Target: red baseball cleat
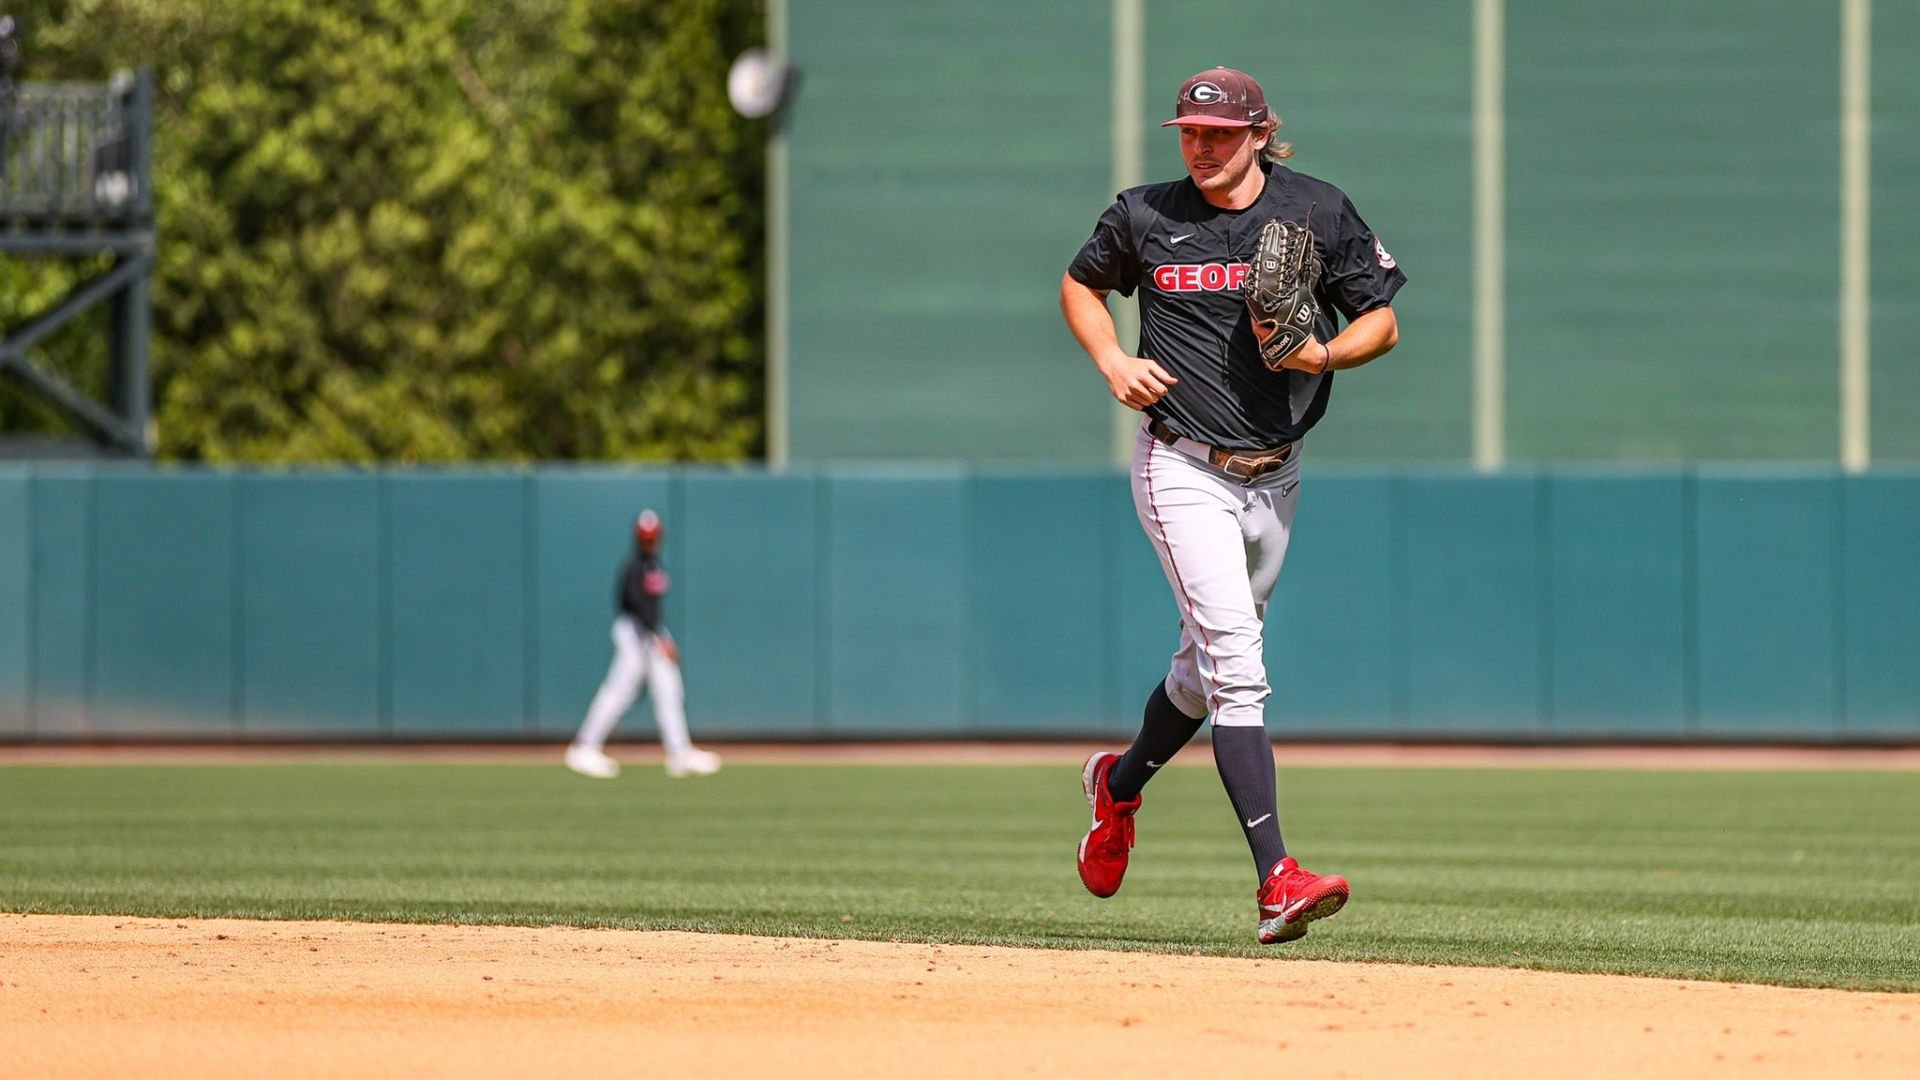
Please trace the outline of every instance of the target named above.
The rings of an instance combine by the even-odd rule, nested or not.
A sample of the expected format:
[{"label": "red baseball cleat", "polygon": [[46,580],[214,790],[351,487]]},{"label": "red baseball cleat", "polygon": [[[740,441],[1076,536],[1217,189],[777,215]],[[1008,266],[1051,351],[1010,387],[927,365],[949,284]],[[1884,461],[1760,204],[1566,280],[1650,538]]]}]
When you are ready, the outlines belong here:
[{"label": "red baseball cleat", "polygon": [[1286,857],[1275,864],[1258,893],[1260,919],[1257,938],[1263,945],[1293,941],[1305,936],[1311,921],[1328,917],[1338,912],[1349,899],[1350,889],[1347,880],[1337,875],[1318,875],[1300,867],[1292,857]]},{"label": "red baseball cleat", "polygon": [[1130,849],[1134,842],[1134,815],[1141,805],[1141,795],[1125,803],[1114,800],[1107,788],[1107,776],[1121,756],[1110,752],[1097,752],[1089,758],[1083,770],[1083,788],[1093,812],[1092,826],[1080,843],[1078,851],[1079,874],[1088,891],[1100,898],[1111,897],[1118,891],[1127,868]]}]

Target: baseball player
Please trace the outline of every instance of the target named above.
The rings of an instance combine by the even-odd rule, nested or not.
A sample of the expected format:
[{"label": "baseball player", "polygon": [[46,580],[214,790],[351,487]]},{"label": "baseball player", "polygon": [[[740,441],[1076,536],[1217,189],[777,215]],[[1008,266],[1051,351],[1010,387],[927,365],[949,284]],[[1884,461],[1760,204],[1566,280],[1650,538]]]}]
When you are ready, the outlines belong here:
[{"label": "baseball player", "polygon": [[[1096,752],[1083,767],[1082,781],[1094,818],[1078,852],[1080,877],[1094,896],[1113,896],[1126,872],[1143,787],[1210,718],[1216,767],[1253,855],[1258,896],[1258,940],[1270,944],[1304,937],[1310,921],[1336,914],[1350,894],[1344,878],[1311,873],[1286,854],[1277,817],[1275,766],[1262,710],[1270,691],[1263,660],[1263,616],[1287,549],[1297,500],[1303,437],[1325,413],[1336,371],[1359,366],[1389,351],[1399,338],[1391,301],[1406,278],[1340,189],[1282,165],[1293,149],[1274,140],[1279,124],[1257,80],[1239,71],[1215,67],[1184,82],[1173,118],[1187,172],[1185,179],[1128,189],[1108,208],[1062,278],[1060,302],[1067,324],[1119,402],[1144,413],[1131,460],[1132,492],[1137,515],[1170,584],[1183,626],[1169,672],[1150,694],[1139,733],[1126,753]],[[1138,298],[1141,330],[1137,357],[1122,350],[1104,298],[1115,291]],[[1301,657],[1340,645],[1297,627],[1286,632]],[[1273,317],[1262,301],[1297,284],[1298,303]],[[1297,283],[1274,271],[1288,265],[1298,268]]]},{"label": "baseball player", "polygon": [[663,532],[662,520],[649,508],[639,515],[634,526],[635,553],[623,563],[616,595],[617,616],[611,634],[615,650],[613,661],[564,760],[568,768],[587,777],[612,778],[619,773],[619,764],[602,750],[614,726],[635,702],[644,684],[650,686],[656,722],[665,751],[665,770],[670,777],[707,776],[720,770],[719,756],[691,745],[683,707],[683,684],[679,668],[677,646],[663,625],[661,605],[671,583],[656,554]]}]

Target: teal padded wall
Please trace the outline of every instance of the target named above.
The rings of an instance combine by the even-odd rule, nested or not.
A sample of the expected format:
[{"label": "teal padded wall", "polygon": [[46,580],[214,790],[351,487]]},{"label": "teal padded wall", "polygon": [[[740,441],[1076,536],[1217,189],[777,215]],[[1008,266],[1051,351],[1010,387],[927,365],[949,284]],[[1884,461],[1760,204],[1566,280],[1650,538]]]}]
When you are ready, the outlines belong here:
[{"label": "teal padded wall", "polygon": [[[1472,4],[1420,0],[1353,0],[1279,4],[1227,0],[1146,4],[1145,171],[1149,180],[1177,180],[1185,175],[1175,132],[1157,126],[1171,115],[1176,90],[1193,73],[1219,64],[1247,71],[1259,79],[1283,125],[1279,137],[1296,145],[1290,167],[1328,181],[1344,190],[1410,278],[1394,305],[1403,328],[1403,343],[1374,366],[1337,375],[1328,419],[1311,438],[1314,459],[1459,458],[1470,454],[1470,319],[1471,170]],[[1079,359],[1079,351],[1068,341],[1065,355]]]},{"label": "teal padded wall", "polygon": [[[667,524],[662,555],[670,569],[685,546],[667,475],[611,470],[548,470],[532,477],[534,569],[530,599],[536,621],[530,677],[535,680],[535,727],[540,733],[570,737],[577,729],[611,662],[613,648],[610,636],[620,567],[633,549],[633,525],[641,510],[652,507]],[[616,730],[619,737],[647,737],[653,733],[650,707],[643,701]],[[678,590],[673,590],[665,614],[670,631],[677,625]]]},{"label": "teal padded wall", "polygon": [[[0,481],[0,653],[12,711],[0,739],[512,739],[558,742],[570,736],[607,667],[614,581],[637,506],[660,507],[668,522],[669,623],[685,648],[689,716],[696,738],[1127,737],[1179,638],[1178,613],[1120,474],[1107,470],[859,466],[820,471],[229,472],[28,466]],[[1267,617],[1272,732],[1296,738],[1920,740],[1920,679],[1910,658],[1920,634],[1920,471],[1890,469],[1855,477],[1829,469],[1539,469],[1498,474],[1334,466],[1304,477],[1291,552]],[[654,738],[644,701],[617,733],[624,740]]]},{"label": "teal padded wall", "polygon": [[887,0],[842,0],[833,4],[790,4],[789,50],[806,79],[790,117],[790,409],[792,458],[1107,458],[1110,445],[1110,400],[1090,365],[1076,354],[1055,306],[1060,276],[1111,195],[1108,112],[1109,4],[1104,0],[1060,0],[1054,3],[903,4]]},{"label": "teal padded wall", "polygon": [[375,737],[384,733],[387,643],[382,617],[381,575],[387,531],[381,513],[380,477],[372,472],[261,472],[238,476],[240,639],[239,654],[241,723],[245,732],[291,737]]},{"label": "teal padded wall", "polygon": [[1743,458],[1833,460],[1837,451],[1836,322],[1838,226],[1838,5],[1786,0],[1628,0],[1607,4],[1560,1],[1507,5],[1508,450],[1520,458]]},{"label": "teal padded wall", "polygon": [[1842,712],[1842,730],[1852,734],[1912,732],[1920,728],[1920,578],[1920,472],[1909,471],[1895,474],[1848,477],[1841,491],[1844,508],[1840,560],[1843,576],[1841,643],[1842,680],[1847,692]]},{"label": "teal padded wall", "polygon": [[1681,475],[1653,476],[1586,470],[1552,475],[1546,495],[1550,614],[1547,628],[1549,710],[1555,734],[1606,736],[1630,734],[1665,737],[1683,735],[1690,721],[1689,653],[1692,647],[1688,606],[1688,483]]},{"label": "teal padded wall", "polygon": [[972,715],[970,733],[1015,734],[1049,728],[1065,732],[1101,732],[1112,728],[1117,707],[1108,698],[1112,649],[1107,546],[1124,541],[1146,542],[1106,528],[1108,504],[1128,497],[1107,473],[1048,475],[1029,470],[982,470],[969,478],[966,526],[968,565],[963,580],[970,611]]},{"label": "teal padded wall", "polygon": [[689,710],[701,734],[801,737],[825,734],[825,680],[816,661],[827,641],[820,521],[824,515],[822,483],[813,475],[699,470],[684,474],[681,516],[674,533],[688,538],[673,569],[682,609],[674,632],[682,647]]},{"label": "teal padded wall", "polygon": [[229,473],[149,471],[117,468],[102,471],[92,479],[91,623],[94,643],[91,679],[93,727],[96,733],[219,737],[239,736],[237,595],[239,587],[234,475]]},{"label": "teal padded wall", "polygon": [[396,736],[479,736],[529,732],[532,707],[530,681],[528,495],[532,480],[522,473],[388,473],[385,484],[390,537],[384,617],[391,643],[388,729]]},{"label": "teal padded wall", "polygon": [[972,665],[966,548],[967,486],[962,470],[929,466],[847,471],[827,477],[824,572],[827,580],[825,687],[829,730],[836,734],[959,735],[972,712],[974,687],[966,676]]},{"label": "teal padded wall", "polygon": [[1874,3],[1872,13],[1872,166],[1870,243],[1872,283],[1871,332],[1873,358],[1871,428],[1875,459],[1920,460],[1920,303],[1914,302],[1920,295],[1920,3]]},{"label": "teal padded wall", "polygon": [[1728,472],[1703,475],[1697,479],[1695,536],[1698,642],[1698,725],[1704,733],[1810,735],[1833,729],[1840,699],[1839,491],[1831,477],[1757,477]]},{"label": "teal padded wall", "polygon": [[1309,468],[1302,478],[1286,563],[1268,610],[1265,658],[1273,695],[1267,707],[1268,727],[1278,735],[1405,731],[1406,720],[1404,603],[1409,565],[1400,545],[1405,489],[1398,477]]},{"label": "teal padded wall", "polygon": [[1412,729],[1515,736],[1536,734],[1543,721],[1543,561],[1540,515],[1541,479],[1525,472],[1485,478],[1437,471],[1411,473],[1407,478],[1400,554],[1405,563],[1407,722]]},{"label": "teal padded wall", "polygon": [[89,704],[94,626],[91,616],[92,577],[91,568],[91,473],[83,468],[40,466],[32,469],[29,481],[31,627],[28,660],[32,692],[31,729],[36,736],[75,737],[93,733]]},{"label": "teal padded wall", "polygon": [[0,737],[28,735],[30,710],[31,554],[31,531],[28,477],[24,470],[0,468]]}]

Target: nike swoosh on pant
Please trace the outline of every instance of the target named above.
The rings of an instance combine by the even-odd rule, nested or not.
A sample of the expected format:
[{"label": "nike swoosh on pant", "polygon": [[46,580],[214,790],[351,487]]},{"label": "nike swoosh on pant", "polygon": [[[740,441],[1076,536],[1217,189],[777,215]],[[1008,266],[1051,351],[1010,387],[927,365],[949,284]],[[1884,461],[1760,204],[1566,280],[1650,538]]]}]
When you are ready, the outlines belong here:
[{"label": "nike swoosh on pant", "polygon": [[1271,813],[1262,815],[1258,818],[1245,822],[1246,828],[1253,828],[1272,817]]}]

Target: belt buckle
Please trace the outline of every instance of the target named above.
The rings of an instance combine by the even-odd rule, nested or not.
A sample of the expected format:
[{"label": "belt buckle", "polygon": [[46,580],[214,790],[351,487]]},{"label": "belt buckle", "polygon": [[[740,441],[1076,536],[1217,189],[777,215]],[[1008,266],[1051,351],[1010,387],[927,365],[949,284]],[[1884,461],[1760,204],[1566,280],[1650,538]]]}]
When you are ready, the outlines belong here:
[{"label": "belt buckle", "polygon": [[1254,479],[1258,474],[1256,464],[1233,452],[1217,449],[1213,449],[1211,455],[1213,464],[1223,471],[1247,481]]},{"label": "belt buckle", "polygon": [[1250,481],[1284,466],[1291,458],[1292,444],[1288,443],[1275,450],[1251,456],[1236,452],[1217,449],[1212,450],[1213,464],[1224,471]]}]

